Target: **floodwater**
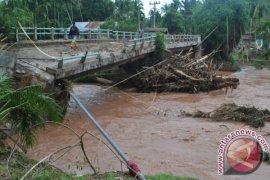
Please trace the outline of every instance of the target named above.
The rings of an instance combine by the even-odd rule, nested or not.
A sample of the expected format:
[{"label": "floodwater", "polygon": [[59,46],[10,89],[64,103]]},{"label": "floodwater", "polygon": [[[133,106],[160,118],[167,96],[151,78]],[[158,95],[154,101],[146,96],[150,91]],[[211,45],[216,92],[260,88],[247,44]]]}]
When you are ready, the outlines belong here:
[{"label": "floodwater", "polygon": [[[269,170],[270,166],[263,164],[257,171],[250,175],[242,176],[217,176],[217,153],[220,140],[232,131],[243,128],[253,129],[248,126],[241,123],[229,122],[214,122],[208,119],[202,119],[188,118],[181,115],[182,111],[194,112],[198,110],[210,112],[224,103],[235,103],[239,105],[253,105],[257,107],[270,109],[270,71],[265,69],[263,70],[257,70],[251,67],[244,67],[242,71],[230,75],[240,79],[240,86],[234,91],[219,90],[208,93],[193,94],[179,93],[137,93],[112,89],[104,91],[107,87],[103,87],[92,85],[85,85],[75,84],[73,88],[74,92],[79,98],[93,114],[99,122],[131,160],[137,163],[144,174],[169,173],[182,176],[190,176],[195,178],[208,180],[221,179],[250,179],[263,180],[269,178]],[[35,146],[28,152],[28,156],[34,159],[39,160],[58,149],[75,143],[79,140],[70,130],[58,125],[48,125],[46,130],[37,130],[38,141]],[[90,159],[100,172],[104,172],[117,170],[121,170],[121,163],[106,146],[96,139],[88,135],[83,138],[86,151]],[[61,157],[59,153],[51,159],[53,165],[67,172],[77,174],[86,174],[92,172],[85,162],[80,146],[68,151]],[[64,120],[64,124],[68,126],[81,135],[85,131],[91,132],[101,138],[101,135],[76,105],[74,101],[70,101],[67,115]],[[266,124],[266,127],[255,130],[262,135],[267,135],[270,130],[270,124]],[[265,136],[266,140],[270,143],[270,136]]]}]

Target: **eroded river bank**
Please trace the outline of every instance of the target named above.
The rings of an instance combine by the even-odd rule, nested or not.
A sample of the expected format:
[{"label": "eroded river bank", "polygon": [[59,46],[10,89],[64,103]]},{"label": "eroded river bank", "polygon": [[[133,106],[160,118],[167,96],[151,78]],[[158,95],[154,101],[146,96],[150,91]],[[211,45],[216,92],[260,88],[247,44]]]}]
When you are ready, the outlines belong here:
[{"label": "eroded river bank", "polygon": [[[86,106],[117,143],[130,159],[134,160],[141,167],[143,174],[170,173],[176,175],[196,177],[199,179],[254,179],[261,180],[268,179],[269,173],[269,167],[265,163],[253,174],[246,176],[217,176],[217,153],[220,140],[231,131],[243,128],[253,129],[248,126],[241,123],[229,122],[214,122],[207,119],[203,119],[188,118],[181,115],[181,111],[192,112],[199,110],[209,112],[214,110],[224,103],[235,103],[238,105],[253,105],[257,107],[270,110],[270,71],[265,69],[261,70],[257,70],[251,67],[244,67],[242,71],[229,75],[240,79],[240,84],[238,88],[232,92],[228,92],[224,89],[205,93],[194,94],[178,93],[138,93],[123,91],[116,88],[104,91],[108,87],[103,87],[92,85],[85,85],[77,84],[73,85],[73,91]],[[48,125],[46,130],[37,130],[38,140],[36,144],[28,153],[28,157],[38,160],[60,148],[76,142],[78,138],[67,129],[63,127],[55,125]],[[107,148],[98,141],[90,136],[86,136],[84,140],[88,154],[95,166],[99,167],[101,172],[117,170],[121,170],[121,164]],[[92,172],[83,159],[82,153],[80,148],[75,148],[52,164],[69,173],[84,174]],[[101,137],[100,133],[94,127],[76,105],[74,101],[70,101],[68,110],[63,123],[67,125],[79,133],[86,131],[91,132]],[[270,132],[270,125],[268,122],[265,127],[255,130],[260,134],[264,135]],[[265,136],[266,140],[270,143],[270,136]]]}]

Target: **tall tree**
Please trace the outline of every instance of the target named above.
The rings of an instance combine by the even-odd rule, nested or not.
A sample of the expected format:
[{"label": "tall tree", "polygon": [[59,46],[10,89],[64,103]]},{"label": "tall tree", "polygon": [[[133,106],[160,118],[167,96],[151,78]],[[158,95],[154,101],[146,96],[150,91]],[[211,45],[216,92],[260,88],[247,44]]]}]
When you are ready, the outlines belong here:
[{"label": "tall tree", "polygon": [[192,11],[195,6],[196,8],[197,2],[197,0],[182,0],[180,6],[180,11],[182,15],[184,18],[184,24],[185,26],[184,30],[186,34],[187,33],[191,34],[193,30],[192,25],[192,13],[193,15]]},{"label": "tall tree", "polygon": [[85,21],[91,20],[92,21],[94,20],[99,21],[103,21],[113,15],[114,9],[114,5],[112,1],[110,0],[82,0],[82,13]]},{"label": "tall tree", "polygon": [[222,51],[219,55],[225,56],[227,40],[226,41],[227,33],[227,25],[226,20],[228,17],[229,25],[229,43],[230,47],[229,52],[231,52],[233,48],[233,44],[239,42],[241,36],[241,32],[244,32],[247,26],[248,22],[248,6],[247,1],[243,0],[225,0],[227,1],[221,0],[205,0],[202,5],[198,5],[194,10],[194,13],[192,17],[192,21],[194,28],[195,33],[201,34],[205,36],[215,28],[217,27],[216,31],[208,38],[206,40],[204,44],[204,48],[206,49],[206,52],[209,52],[220,47]]},{"label": "tall tree", "polygon": [[181,1],[179,0],[174,0],[173,2],[169,4],[165,4],[161,9],[164,14],[162,18],[162,25],[163,27],[167,27],[170,33],[178,33],[183,32],[184,28],[183,27],[183,17],[180,12],[181,5]]},{"label": "tall tree", "polygon": [[[149,21],[149,27],[152,27],[154,22],[154,18],[155,20],[155,23],[156,27],[160,27],[162,24],[162,16],[160,12],[158,11],[160,10],[156,10],[155,13],[153,9],[149,11],[149,18],[150,16]],[[155,14],[155,18],[154,17]]]},{"label": "tall tree", "polygon": [[141,0],[115,0],[115,4],[113,16],[107,19],[106,23],[101,27],[106,28],[107,28],[115,30],[132,31],[137,31],[144,22],[145,16],[143,12],[143,4]]},{"label": "tall tree", "polygon": [[183,32],[183,18],[181,14],[175,9],[171,7],[167,11],[164,15],[162,19],[163,20],[162,22],[163,26],[168,28],[169,32],[169,33],[173,34],[177,34],[178,33]]}]

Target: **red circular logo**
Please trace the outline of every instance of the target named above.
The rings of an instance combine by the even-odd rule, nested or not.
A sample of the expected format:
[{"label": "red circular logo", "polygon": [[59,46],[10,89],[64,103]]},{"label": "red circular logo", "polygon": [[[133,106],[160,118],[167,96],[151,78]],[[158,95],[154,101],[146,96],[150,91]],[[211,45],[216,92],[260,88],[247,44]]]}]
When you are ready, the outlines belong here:
[{"label": "red circular logo", "polygon": [[228,147],[227,150],[227,160],[229,164],[233,170],[239,173],[249,173],[255,171],[260,165],[262,161],[262,149],[258,142],[255,140],[251,138],[246,137],[242,137],[233,141]]}]

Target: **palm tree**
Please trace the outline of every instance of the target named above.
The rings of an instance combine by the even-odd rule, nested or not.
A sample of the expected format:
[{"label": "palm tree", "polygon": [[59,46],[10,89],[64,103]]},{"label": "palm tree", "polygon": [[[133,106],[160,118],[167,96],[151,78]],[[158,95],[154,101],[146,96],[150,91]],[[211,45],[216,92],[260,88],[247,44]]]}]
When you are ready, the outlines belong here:
[{"label": "palm tree", "polygon": [[169,8],[170,10],[170,5],[166,4],[161,7],[161,12],[165,14],[167,11],[168,13]]},{"label": "palm tree", "polygon": [[185,32],[186,33],[191,33],[192,29],[192,22],[191,24],[192,16],[192,9],[196,6],[197,2],[196,0],[181,0],[180,5],[180,11],[184,18]]},{"label": "palm tree", "polygon": [[133,3],[133,4],[131,8],[131,14],[132,20],[138,22],[138,30],[142,29],[141,28],[141,26],[140,26],[144,20],[145,16],[143,10],[144,10],[142,1],[140,0],[134,0]]},{"label": "palm tree", "polygon": [[127,0],[115,0],[115,10],[114,14],[117,19],[119,20],[123,20],[129,18],[131,3],[131,1]]},{"label": "palm tree", "polygon": [[268,0],[253,0],[249,2],[249,9],[250,27],[250,34],[253,31],[257,32],[256,31],[256,27],[259,26],[260,26],[261,19],[267,15],[269,15],[269,8],[270,4]]},{"label": "palm tree", "polygon": [[182,2],[179,1],[181,0],[173,0],[172,4],[171,2],[171,7],[175,9],[177,11],[180,7]]},{"label": "palm tree", "polygon": [[46,94],[43,93],[41,87],[37,86],[31,86],[22,88],[16,90],[11,87],[11,79],[5,76],[1,75],[0,76],[0,125],[6,123],[11,124],[11,130],[15,133],[21,136],[22,143],[27,146],[31,146],[35,139],[35,137],[31,128],[31,127],[35,126],[40,127],[44,127],[44,122],[47,120],[53,121],[57,121],[61,120],[62,114],[61,108],[55,103],[55,101]]}]

